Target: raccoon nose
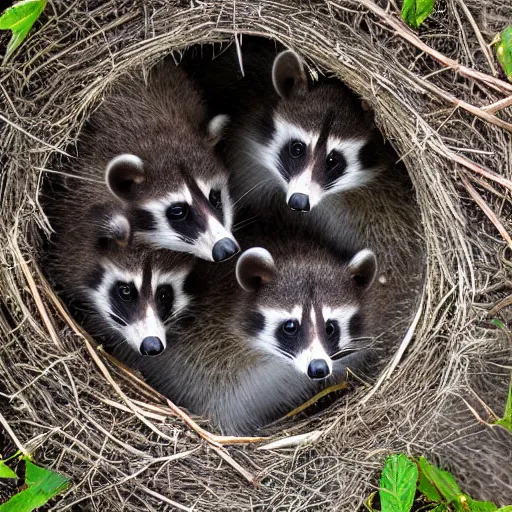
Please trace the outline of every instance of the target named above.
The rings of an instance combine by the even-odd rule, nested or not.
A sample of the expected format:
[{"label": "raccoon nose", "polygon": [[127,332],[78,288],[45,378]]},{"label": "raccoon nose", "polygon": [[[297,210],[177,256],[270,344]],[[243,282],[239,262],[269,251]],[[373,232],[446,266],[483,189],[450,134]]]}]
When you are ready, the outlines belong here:
[{"label": "raccoon nose", "polygon": [[325,378],[329,376],[330,372],[329,367],[326,361],[321,359],[315,359],[310,362],[308,368],[307,373],[310,378],[316,380]]},{"label": "raccoon nose", "polygon": [[212,252],[212,257],[215,262],[223,261],[235,255],[240,250],[238,245],[232,239],[225,237],[214,244]]},{"label": "raccoon nose", "polygon": [[288,202],[288,206],[293,210],[308,212],[310,209],[309,196],[305,194],[301,193],[295,193],[291,195],[291,196]]},{"label": "raccoon nose", "polygon": [[164,345],[158,337],[151,336],[143,339],[140,349],[142,355],[154,356],[160,354],[164,349]]}]

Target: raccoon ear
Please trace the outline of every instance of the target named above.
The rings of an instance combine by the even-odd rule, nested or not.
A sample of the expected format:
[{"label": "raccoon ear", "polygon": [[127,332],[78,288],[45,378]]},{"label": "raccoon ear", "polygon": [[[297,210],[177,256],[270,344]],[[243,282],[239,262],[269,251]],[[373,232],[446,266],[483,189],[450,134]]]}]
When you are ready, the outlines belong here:
[{"label": "raccoon ear", "polygon": [[277,55],[274,61],[272,72],[272,80],[275,90],[282,98],[286,99],[290,97],[294,91],[300,88],[305,88],[307,85],[307,79],[302,61],[298,55],[293,50],[286,50]]},{"label": "raccoon ear", "polygon": [[243,252],[239,258],[236,265],[236,277],[239,284],[244,290],[249,292],[258,290],[263,285],[271,281],[276,273],[275,263],[271,255],[266,249],[259,247],[253,247]]},{"label": "raccoon ear", "polygon": [[131,239],[131,226],[129,220],[124,214],[117,211],[114,212],[108,205],[94,205],[89,209],[91,217],[97,218],[97,228],[95,234],[99,248],[103,248],[108,247],[112,242],[121,247],[127,247]]},{"label": "raccoon ear", "polygon": [[208,124],[207,127],[208,143],[213,147],[219,143],[223,136],[226,128],[230,120],[229,115],[219,114],[211,119]]},{"label": "raccoon ear", "polygon": [[377,261],[374,253],[370,249],[365,249],[360,251],[352,258],[348,264],[348,270],[351,276],[359,286],[361,286],[365,289],[369,288],[374,281],[377,271]]},{"label": "raccoon ear", "polygon": [[141,184],[145,179],[144,172],[143,163],[141,159],[135,155],[131,154],[121,154],[110,160],[106,168],[105,180],[108,187],[115,196],[125,201],[131,201],[135,199],[137,185]]}]

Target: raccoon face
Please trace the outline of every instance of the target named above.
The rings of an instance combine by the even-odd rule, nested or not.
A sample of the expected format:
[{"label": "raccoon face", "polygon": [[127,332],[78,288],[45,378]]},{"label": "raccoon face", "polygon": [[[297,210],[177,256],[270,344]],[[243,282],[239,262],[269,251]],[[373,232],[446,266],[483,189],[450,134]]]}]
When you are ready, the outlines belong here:
[{"label": "raccoon face", "polygon": [[325,196],[364,186],[374,178],[378,170],[375,142],[371,140],[369,128],[365,128],[362,110],[357,108],[354,99],[340,87],[332,84],[309,88],[302,62],[294,52],[284,51],[275,58],[272,75],[274,87],[281,98],[273,117],[273,128],[270,138],[264,144],[257,142],[256,152],[285,193],[287,205],[294,210],[307,212],[320,203]]},{"label": "raccoon face", "polygon": [[229,193],[227,175],[220,173],[207,179],[195,178],[181,168],[180,178],[173,190],[169,191],[155,189],[155,183],[150,195],[136,192],[138,187],[143,187],[146,178],[142,160],[134,155],[124,154],[113,158],[107,166],[106,181],[112,193],[127,203],[130,211],[130,218],[135,240],[143,242],[157,248],[164,248],[179,252],[187,252],[206,260],[219,262],[228,259],[239,251],[239,247],[231,232],[233,217],[233,207]]},{"label": "raccoon face", "polygon": [[183,285],[192,265],[181,256],[171,255],[166,251],[150,251],[126,247],[130,234],[128,221],[123,213],[112,214],[111,209],[100,205],[92,207],[92,220],[91,225],[93,230],[91,250],[93,254],[80,277],[81,282],[80,293],[88,306],[90,323],[94,328],[94,334],[107,336],[112,335],[126,341],[132,349],[144,355],[157,355],[166,348],[166,327],[188,306],[189,298],[184,292]]},{"label": "raccoon face", "polygon": [[100,317],[100,323],[104,325],[105,333],[114,332],[127,342],[132,349],[144,355],[159,355],[166,347],[166,325],[186,307],[189,301],[183,290],[183,284],[187,274],[184,270],[166,272],[152,267],[150,262],[142,263],[139,269],[123,267],[118,260],[101,260],[88,283],[86,292],[95,314]]},{"label": "raccoon face", "polygon": [[342,139],[312,130],[307,130],[278,116],[275,120],[275,130],[272,139],[262,151],[263,161],[268,170],[272,172],[280,187],[284,190],[287,204],[291,209],[304,212],[309,211],[321,202],[324,197],[364,186],[374,178],[374,171],[365,167],[365,152],[370,151],[367,139]]},{"label": "raccoon face", "polygon": [[[247,250],[241,255],[237,264],[237,278],[241,287],[254,295],[254,301],[245,320],[245,330],[253,344],[268,354],[282,359],[313,380],[323,380],[332,375],[335,362],[358,350],[357,339],[365,332],[361,303],[363,293],[372,285],[376,271],[376,258],[370,250],[363,250],[356,254],[345,267],[338,285],[342,291],[334,296],[323,293],[324,282],[320,276],[316,281],[309,275],[290,283],[290,273],[284,273],[280,275],[270,253],[260,247]],[[283,307],[282,303],[291,300],[295,302],[291,307]],[[295,291],[284,296],[283,291],[291,289]]]}]

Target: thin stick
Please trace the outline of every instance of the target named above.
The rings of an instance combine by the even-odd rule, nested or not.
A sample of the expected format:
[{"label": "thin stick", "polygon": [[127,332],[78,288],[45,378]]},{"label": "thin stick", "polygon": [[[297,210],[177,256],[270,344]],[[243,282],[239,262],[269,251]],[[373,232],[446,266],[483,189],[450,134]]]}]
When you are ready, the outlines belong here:
[{"label": "thin stick", "polygon": [[0,412],[0,422],[18,449],[19,451],[23,453],[23,455],[29,455],[28,451],[26,450],[19,440],[2,414]]},{"label": "thin stick", "polygon": [[496,76],[496,69],[494,65],[492,53],[490,52],[489,47],[486,43],[476,22],[473,16],[466,5],[463,0],[458,0],[458,2],[471,25],[478,41],[480,45],[482,51],[485,56],[491,70],[493,76]]},{"label": "thin stick", "polygon": [[494,113],[505,108],[512,106],[512,95],[486,106],[481,107],[481,110],[491,113]]},{"label": "thin stick", "polygon": [[70,157],[71,155],[60,149],[42,140],[31,134],[22,128],[18,125],[14,123],[7,118],[0,114],[0,119],[11,126],[27,136],[32,139],[57,152],[65,156]]},{"label": "thin stick", "polygon": [[465,175],[461,175],[461,180],[467,190],[474,200],[485,214],[498,230],[502,237],[506,242],[509,247],[512,248],[512,240],[510,236],[505,228],[496,215],[491,209],[483,198],[478,192],[472,185],[469,181]]},{"label": "thin stick", "polygon": [[289,418],[294,416],[302,412],[311,406],[319,400],[325,396],[331,393],[348,388],[348,382],[344,380],[344,382],[331,386],[321,391],[301,405],[285,415],[284,418]]},{"label": "thin stick", "polygon": [[480,175],[503,186],[511,191],[512,191],[512,181],[501,176],[493,171],[484,168],[465,157],[458,154],[449,150],[439,151],[437,147],[433,146],[434,149],[441,155],[447,157],[452,160]]},{"label": "thin stick", "polygon": [[259,479],[244,468],[231,457],[225,448],[222,447],[212,446],[213,450],[225,461],[238,472],[251,484],[255,487],[259,487]]},{"label": "thin stick", "polygon": [[172,411],[176,415],[182,420],[201,437],[209,443],[218,448],[219,448],[223,445],[254,443],[269,439],[264,437],[246,437],[226,436],[222,436],[210,433],[201,427],[183,411],[169,400],[166,400],[168,406]]},{"label": "thin stick", "polygon": [[510,295],[497,303],[488,313],[489,316],[493,316],[497,314],[499,312],[506,307],[512,306],[512,295]]},{"label": "thin stick", "polygon": [[[498,89],[503,92],[512,93],[512,85],[489,75],[464,66],[440,53],[427,45],[416,36],[402,21],[397,19],[393,16],[377,5],[371,0],[359,0],[359,3],[374,13],[385,23],[393,29],[398,35],[412,44],[445,66],[452,68],[463,76],[483,82]],[[328,2],[335,7],[339,8],[342,7],[333,2]]]},{"label": "thin stick", "polygon": [[160,500],[160,501],[178,509],[187,512],[192,512],[194,508],[187,507],[177,502],[172,500],[161,494],[148,488],[138,482],[137,487],[147,494],[156,498]]},{"label": "thin stick", "polygon": [[[35,302],[37,308],[40,314],[44,324],[52,340],[59,350],[62,352],[63,348],[60,342],[59,337],[49,316],[34,279],[30,270],[22,255],[17,242],[17,236],[12,236],[10,244],[13,254],[16,258],[21,268],[29,287]],[[17,231],[17,221],[14,230]]]},{"label": "thin stick", "polygon": [[401,360],[403,355],[413,338],[415,331],[420,319],[423,309],[425,293],[425,288],[424,288],[421,299],[421,301],[414,318],[393,359],[388,368],[383,373],[375,385],[361,401],[361,405],[363,405],[373,396],[387,378],[389,378]]},{"label": "thin stick", "polygon": [[422,86],[426,89],[438,95],[447,101],[467,111],[476,116],[509,132],[512,133],[512,124],[509,123],[467,102],[457,98],[451,94],[444,91],[442,89],[427,81],[423,81]]}]

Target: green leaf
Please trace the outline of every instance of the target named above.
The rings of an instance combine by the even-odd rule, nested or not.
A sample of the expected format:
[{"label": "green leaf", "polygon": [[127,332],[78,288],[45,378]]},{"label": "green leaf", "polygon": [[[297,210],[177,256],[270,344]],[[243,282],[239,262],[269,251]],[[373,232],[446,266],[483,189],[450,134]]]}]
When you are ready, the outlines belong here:
[{"label": "green leaf", "polygon": [[17,478],[17,477],[16,473],[5,464],[5,462],[0,460],[0,478],[6,478],[13,479]]},{"label": "green leaf", "polygon": [[402,454],[390,455],[386,460],[384,468],[382,472],[379,495],[380,499],[382,512],[409,512],[412,506],[416,489],[416,484],[418,477],[418,467],[408,457]]},{"label": "green leaf", "polygon": [[[479,501],[473,500],[467,496],[465,496],[466,502],[463,506],[462,510],[466,510],[470,512],[493,512],[497,511],[497,506],[490,502]],[[466,508],[463,507],[466,506]]]},{"label": "green leaf", "polygon": [[435,0],[404,0],[401,15],[403,20],[411,27],[417,29],[432,12],[433,12]]},{"label": "green leaf", "polygon": [[444,498],[448,503],[459,502],[459,497],[463,495],[454,478],[449,472],[443,471],[432,465],[423,457],[417,460],[421,472],[424,476],[438,492],[442,498]]},{"label": "green leaf", "polygon": [[509,505],[502,507],[497,510],[497,512],[512,512],[512,505]]},{"label": "green leaf", "polygon": [[435,508],[430,511],[432,512],[448,512],[449,509],[444,504],[440,504],[435,507]]},{"label": "green leaf", "polygon": [[28,487],[14,496],[7,502],[0,506],[0,512],[30,512],[46,504],[52,498],[67,488],[69,481],[66,477],[52,471],[39,467],[31,462],[28,458],[24,458],[26,463],[26,470],[25,483]]},{"label": "green leaf", "polygon": [[426,476],[423,471],[420,471],[419,478],[418,486],[418,490],[430,501],[437,502],[441,501],[441,497],[435,486],[432,483]]},{"label": "green leaf", "polygon": [[496,421],[496,424],[500,425],[506,428],[512,432],[512,373],[511,376],[511,382],[509,386],[509,390],[507,402],[506,404],[503,418]]},{"label": "green leaf", "polygon": [[499,39],[495,49],[498,60],[504,71],[509,81],[512,81],[512,25],[508,25],[500,34]]},{"label": "green leaf", "polygon": [[502,330],[507,331],[507,329],[504,323],[500,320],[496,318],[495,318],[491,320],[491,323],[498,328]]},{"label": "green leaf", "polygon": [[5,10],[0,19],[0,30],[12,30],[12,36],[8,44],[3,63],[5,63],[26,37],[33,25],[45,8],[47,0],[21,0]]}]

